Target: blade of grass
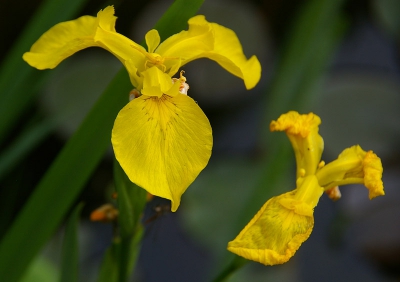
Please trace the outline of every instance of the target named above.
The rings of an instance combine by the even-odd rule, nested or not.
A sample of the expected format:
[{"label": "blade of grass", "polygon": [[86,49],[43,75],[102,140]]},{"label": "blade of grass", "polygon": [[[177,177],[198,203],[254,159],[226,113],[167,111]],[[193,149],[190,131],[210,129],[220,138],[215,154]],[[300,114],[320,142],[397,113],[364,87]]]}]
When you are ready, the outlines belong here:
[{"label": "blade of grass", "polygon": [[27,154],[41,142],[44,138],[50,134],[57,124],[56,120],[52,119],[48,119],[41,122],[38,122],[30,126],[20,133],[20,134],[4,151],[0,156],[0,180]]},{"label": "blade of grass", "polygon": [[78,281],[79,274],[78,269],[79,259],[78,232],[78,227],[80,215],[83,206],[82,202],[75,207],[66,224],[62,250],[61,273],[60,282],[71,282]]},{"label": "blade of grass", "polygon": [[31,45],[37,40],[42,33],[57,23],[72,18],[83,6],[87,0],[62,0],[56,1],[52,0],[48,0],[43,2],[27,25],[25,29],[7,56],[0,69],[0,112],[2,116],[0,120],[0,143],[16,120],[33,99],[36,92],[36,84],[41,83],[41,77],[45,76],[46,72],[40,72],[32,68],[22,60],[22,54],[30,49]]},{"label": "blade of grass", "polygon": [[[125,70],[121,70],[116,76],[99,99],[85,120],[63,149],[39,184],[19,215],[0,243],[0,277],[10,282],[18,280],[34,256],[38,252],[58,226],[66,212],[77,196],[110,144],[110,135],[115,117],[126,102],[126,95],[132,87],[129,82],[128,76]],[[155,26],[168,27],[171,35],[187,27],[186,23],[189,17],[195,14],[204,0],[177,0]],[[175,17],[187,17],[177,22]],[[185,22],[181,27],[177,24]],[[187,10],[183,14],[182,10]],[[173,23],[168,22],[173,19]]]}]

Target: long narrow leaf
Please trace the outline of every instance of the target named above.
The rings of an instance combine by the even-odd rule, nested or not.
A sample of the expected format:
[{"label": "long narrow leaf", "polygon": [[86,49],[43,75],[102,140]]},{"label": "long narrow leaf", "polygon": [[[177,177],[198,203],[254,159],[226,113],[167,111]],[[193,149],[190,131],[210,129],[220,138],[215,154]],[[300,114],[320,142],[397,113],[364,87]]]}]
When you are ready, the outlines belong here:
[{"label": "long narrow leaf", "polygon": [[71,282],[78,281],[79,273],[78,271],[79,267],[79,259],[78,232],[78,225],[81,211],[83,207],[83,203],[79,203],[75,208],[69,218],[66,225],[63,243],[62,252],[61,275],[60,282]]},{"label": "long narrow leaf", "polygon": [[0,124],[0,144],[6,132],[14,123],[18,117],[32,100],[37,91],[37,85],[43,81],[41,79],[47,72],[40,72],[32,68],[22,60],[22,54],[30,49],[31,45],[38,39],[40,35],[52,26],[61,21],[64,21],[71,18],[80,10],[87,0],[45,0],[28,23],[27,26],[7,56],[0,68],[0,111],[1,115]]},{"label": "long narrow leaf", "polygon": [[77,196],[103,155],[110,143],[110,136],[114,118],[126,102],[124,95],[115,95],[115,93],[128,93],[131,87],[126,71],[122,70],[117,75],[95,105],[85,120],[63,149],[37,187],[11,228],[6,234],[0,245],[0,277],[7,277],[7,281],[16,281],[34,256],[41,248],[54,231]]}]

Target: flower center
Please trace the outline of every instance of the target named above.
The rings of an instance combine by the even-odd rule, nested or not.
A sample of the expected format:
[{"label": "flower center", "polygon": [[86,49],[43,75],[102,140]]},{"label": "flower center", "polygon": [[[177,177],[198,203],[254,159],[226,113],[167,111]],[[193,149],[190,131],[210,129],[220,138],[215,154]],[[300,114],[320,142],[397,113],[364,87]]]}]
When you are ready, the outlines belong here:
[{"label": "flower center", "polygon": [[164,72],[166,71],[166,67],[164,64],[165,58],[156,53],[146,53],[146,57],[147,59],[145,62],[145,69],[155,66],[156,66],[161,70]]}]

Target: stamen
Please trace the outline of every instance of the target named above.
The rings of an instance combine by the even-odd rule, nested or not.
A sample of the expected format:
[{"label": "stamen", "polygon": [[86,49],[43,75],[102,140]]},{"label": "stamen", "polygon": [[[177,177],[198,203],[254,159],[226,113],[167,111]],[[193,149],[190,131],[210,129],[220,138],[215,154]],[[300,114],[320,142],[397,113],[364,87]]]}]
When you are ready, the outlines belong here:
[{"label": "stamen", "polygon": [[338,186],[336,186],[334,187],[329,189],[325,191],[325,192],[331,200],[336,201],[340,199],[341,197],[341,193]]},{"label": "stamen", "polygon": [[305,169],[301,168],[299,171],[301,177],[304,177],[306,173]]},{"label": "stamen", "polygon": [[141,95],[139,91],[136,89],[134,89],[130,91],[129,96],[129,101],[135,100],[134,99],[139,97]]},{"label": "stamen", "polygon": [[325,166],[325,162],[323,161],[322,161],[318,164],[318,168],[321,168]]},{"label": "stamen", "polygon": [[186,82],[186,77],[182,76],[184,75],[182,74],[186,72],[183,70],[181,70],[180,73],[180,78],[172,78],[172,82],[175,83],[179,81],[180,84],[179,91],[182,94],[187,95],[187,92],[189,88],[189,86]]}]

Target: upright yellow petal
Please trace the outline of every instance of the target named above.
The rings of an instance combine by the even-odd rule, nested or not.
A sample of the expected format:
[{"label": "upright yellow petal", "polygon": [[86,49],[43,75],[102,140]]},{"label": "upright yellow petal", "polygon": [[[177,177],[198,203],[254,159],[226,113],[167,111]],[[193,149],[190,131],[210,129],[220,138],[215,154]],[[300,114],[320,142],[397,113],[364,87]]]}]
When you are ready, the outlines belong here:
[{"label": "upright yellow petal", "polygon": [[160,37],[158,31],[154,29],[153,29],[146,33],[145,38],[146,44],[148,48],[148,52],[150,53],[153,53],[160,43]]},{"label": "upright yellow petal", "polygon": [[174,84],[169,76],[154,66],[141,73],[143,80],[143,85],[142,94],[148,96],[155,96],[160,98],[164,93],[170,96],[175,96],[179,94],[179,87],[180,87],[179,83]]},{"label": "upright yellow petal", "polygon": [[178,57],[182,58],[182,65],[199,58],[208,58],[215,61],[230,73],[244,80],[245,85],[248,90],[252,88],[259,82],[261,75],[261,66],[257,58],[254,56],[247,60],[243,52],[240,42],[235,33],[231,30],[215,23],[209,23],[202,14],[189,19],[189,30],[181,32],[172,36],[160,44],[156,51],[159,54],[165,57]]},{"label": "upright yellow petal", "polygon": [[114,15],[115,11],[113,6],[109,6],[102,10],[101,10],[97,13],[98,23],[100,28],[107,31],[116,32],[115,27],[115,25],[117,17],[115,16]]},{"label": "upright yellow petal", "polygon": [[312,113],[300,115],[298,112],[292,111],[281,115],[276,121],[272,121],[270,125],[270,131],[285,131],[293,147],[295,154],[297,166],[297,178],[307,175],[315,174],[320,161],[324,146],[323,140],[319,133],[319,125],[321,122],[320,118],[316,115]]},{"label": "upright yellow petal", "polygon": [[180,94],[174,97],[164,95],[160,97],[149,97],[144,95],[133,100],[120,111],[116,119],[112,133],[112,143],[116,157],[130,180],[154,195],[172,200],[172,211],[176,211],[180,203],[180,197],[201,171],[207,164],[211,155],[212,141],[212,130],[207,118],[195,102],[188,96]]}]

